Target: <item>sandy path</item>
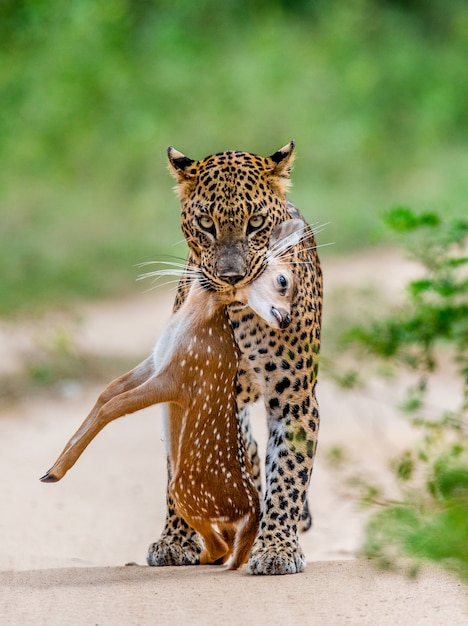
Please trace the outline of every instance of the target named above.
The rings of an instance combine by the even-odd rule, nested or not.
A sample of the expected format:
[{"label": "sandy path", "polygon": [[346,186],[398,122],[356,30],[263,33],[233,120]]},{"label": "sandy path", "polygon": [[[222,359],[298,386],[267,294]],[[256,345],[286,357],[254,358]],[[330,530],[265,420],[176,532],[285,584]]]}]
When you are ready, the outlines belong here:
[{"label": "sandy path", "polygon": [[[392,410],[387,391],[376,386],[372,396],[342,394],[324,379],[319,390],[322,419],[319,451],[311,487],[314,528],[301,539],[309,564],[304,575],[274,578],[251,578],[242,572],[224,572],[217,568],[173,568],[119,567],[132,560],[144,564],[147,546],[158,537],[164,521],[165,463],[159,409],[155,407],[112,424],[101,433],[62,482],[48,486],[38,482],[95,400],[100,389],[69,385],[60,393],[30,397],[0,411],[0,482],[2,498],[0,526],[0,624],[239,624],[248,623],[365,624],[460,624],[468,622],[466,590],[454,579],[433,569],[411,582],[398,575],[377,573],[365,561],[353,560],[360,545],[364,516],[346,495],[324,459],[331,445],[347,445],[359,455],[365,455],[368,470],[385,478],[384,459],[394,455],[413,435],[408,427]],[[80,325],[60,319],[60,324],[69,323],[77,343],[85,350],[113,355],[135,355],[135,361],[146,354],[170,311],[171,299],[155,292],[126,301],[83,306]],[[0,355],[3,368],[21,367],[25,357],[51,325],[48,320],[30,327],[0,324]],[[375,260],[334,261],[327,272],[330,289],[361,282],[371,275],[381,280]],[[390,288],[396,290],[413,268],[388,255],[379,257],[384,275],[391,263]],[[252,424],[262,447],[265,443],[264,411],[256,407]]]},{"label": "sandy path", "polygon": [[383,573],[378,575],[365,561],[312,562],[304,574],[282,577],[250,577],[241,571],[223,572],[209,566],[193,568],[162,568],[122,567],[46,570],[0,573],[0,599],[1,623],[17,626],[33,624],[38,626],[87,624],[103,626],[147,624],[185,626],[232,626],[249,625],[288,626],[294,624],[330,626],[336,625],[359,626],[421,625],[430,626],[465,626],[467,614],[463,615],[463,604],[467,597],[461,586],[445,575],[430,569],[414,582],[395,574]]}]

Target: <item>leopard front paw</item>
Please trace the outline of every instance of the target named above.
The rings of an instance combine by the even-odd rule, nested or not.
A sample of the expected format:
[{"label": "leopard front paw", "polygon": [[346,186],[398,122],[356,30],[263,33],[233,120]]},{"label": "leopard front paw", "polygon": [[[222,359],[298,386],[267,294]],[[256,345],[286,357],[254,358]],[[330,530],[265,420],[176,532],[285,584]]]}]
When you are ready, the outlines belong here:
[{"label": "leopard front paw", "polygon": [[201,539],[194,535],[190,538],[186,538],[170,536],[163,536],[157,541],[149,546],[147,557],[147,564],[150,566],[173,566],[196,565],[200,564],[200,557],[203,547]]},{"label": "leopard front paw", "polygon": [[293,574],[301,572],[306,568],[306,562],[304,554],[297,542],[285,541],[270,544],[258,538],[252,549],[250,557],[247,566],[247,573],[254,575],[276,575]]}]

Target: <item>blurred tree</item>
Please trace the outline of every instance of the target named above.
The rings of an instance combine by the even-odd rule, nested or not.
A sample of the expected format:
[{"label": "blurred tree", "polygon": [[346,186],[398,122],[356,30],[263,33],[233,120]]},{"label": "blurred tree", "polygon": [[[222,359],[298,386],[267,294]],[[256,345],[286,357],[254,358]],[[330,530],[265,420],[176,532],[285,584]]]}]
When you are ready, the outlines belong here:
[{"label": "blurred tree", "polygon": [[[178,0],[133,1],[129,0],[0,0],[0,216],[0,266],[10,268],[0,292],[0,312],[12,311],[23,302],[52,302],[74,294],[101,295],[114,292],[135,277],[132,266],[157,251],[169,253],[169,241],[179,240],[177,205],[170,192],[171,183],[165,169],[165,148],[172,143],[195,158],[232,147],[268,154],[294,137],[299,145],[293,198],[311,221],[333,222],[324,236],[343,250],[370,243],[380,207],[387,206],[389,196],[427,209],[443,202],[448,210],[459,211],[468,193],[466,136],[468,131],[468,84],[466,79],[468,8],[460,1],[429,0],[427,11],[420,4],[370,0],[337,1],[229,0],[225,2]],[[35,270],[34,286],[30,284],[31,267]]]}]

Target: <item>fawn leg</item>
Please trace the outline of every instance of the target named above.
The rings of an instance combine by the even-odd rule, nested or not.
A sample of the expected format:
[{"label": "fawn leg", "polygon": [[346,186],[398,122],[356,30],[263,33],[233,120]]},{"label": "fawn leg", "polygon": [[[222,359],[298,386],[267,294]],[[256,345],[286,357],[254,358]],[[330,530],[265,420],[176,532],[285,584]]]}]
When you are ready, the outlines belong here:
[{"label": "fawn leg", "polygon": [[307,496],[303,507],[300,519],[298,524],[298,528],[300,532],[305,532],[310,529],[313,523],[312,512],[311,514],[308,500],[308,496]]},{"label": "fawn leg", "polygon": [[249,556],[258,531],[259,523],[259,510],[246,515],[243,520],[238,523],[232,558],[228,565],[228,569],[237,569],[248,561]]},{"label": "fawn leg", "polygon": [[[166,566],[199,565],[199,558],[203,548],[203,542],[201,538],[195,530],[189,526],[182,516],[178,513],[171,495],[169,486],[172,479],[172,474],[170,458],[168,455],[168,484],[166,494],[167,503],[166,516],[164,528],[158,540],[149,546],[147,556],[147,565],[157,567]],[[177,406],[173,404],[164,407],[165,411],[168,407],[172,408]]]},{"label": "fawn leg", "polygon": [[244,443],[246,450],[251,462],[253,478],[254,483],[260,495],[262,492],[262,486],[261,475],[260,458],[258,452],[258,446],[252,431],[250,417],[250,410],[248,405],[244,405],[239,409],[237,418],[241,426],[244,439]]},{"label": "fawn leg", "polygon": [[208,564],[217,564],[224,563],[225,559],[229,556],[230,550],[226,542],[220,533],[214,530],[212,523],[208,520],[194,519],[186,517],[186,521],[203,537],[204,543],[204,548],[200,555],[200,559],[199,561],[201,565]]},{"label": "fawn leg", "polygon": [[157,567],[168,566],[197,565],[203,548],[203,541],[199,534],[190,526],[177,509],[171,494],[170,484],[179,461],[179,444],[181,427],[184,417],[184,409],[174,402],[163,406],[165,439],[168,450],[168,476],[166,497],[167,507],[164,527],[158,539],[149,546],[147,556],[148,565]]},{"label": "fawn leg", "polygon": [[232,554],[236,536],[237,530],[237,525],[234,523],[218,523],[218,527],[222,537],[228,547],[228,551],[221,557],[216,561],[216,564],[225,564],[230,558]]},{"label": "fawn leg", "polygon": [[85,449],[98,433],[110,422],[124,415],[129,414],[156,403],[167,402],[172,399],[171,386],[167,384],[164,376],[152,376],[152,364],[147,360],[128,374],[115,381],[105,390],[88,416],[69,441],[53,466],[40,480],[44,482],[58,482],[75,463]]},{"label": "fawn leg", "polygon": [[155,373],[154,368],[153,355],[150,356],[130,371],[113,380],[104,390],[100,395],[88,417],[98,412],[100,408],[110,400],[115,397],[126,391],[133,389],[148,380]]}]

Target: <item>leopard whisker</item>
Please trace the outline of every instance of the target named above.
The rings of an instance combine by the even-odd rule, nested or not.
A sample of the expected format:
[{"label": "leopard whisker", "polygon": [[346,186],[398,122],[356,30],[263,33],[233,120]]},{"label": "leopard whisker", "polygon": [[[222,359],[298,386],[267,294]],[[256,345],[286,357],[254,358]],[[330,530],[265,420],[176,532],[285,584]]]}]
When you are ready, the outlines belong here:
[{"label": "leopard whisker", "polygon": [[162,276],[176,276],[179,281],[181,277],[185,275],[189,277],[198,277],[200,271],[198,267],[189,264],[170,261],[148,261],[139,264],[138,267],[143,268],[152,265],[167,266],[166,268],[142,273],[137,278],[137,280],[141,280],[153,277],[158,278]]},{"label": "leopard whisker", "polygon": [[136,280],[138,281],[153,277],[158,278],[164,276],[176,276],[181,277],[184,273],[182,269],[177,272],[173,270],[155,270],[157,271],[148,272],[139,275]]},{"label": "leopard whisker", "polygon": [[[308,251],[314,250],[328,246],[337,244],[335,243],[337,242],[325,242],[327,243],[317,244],[313,246],[308,246],[304,248],[303,249],[303,250]],[[293,255],[293,251],[287,250],[282,254],[278,256],[281,256],[283,259],[287,259],[288,257]],[[306,263],[309,261],[304,261],[302,262]]]},{"label": "leopard whisker", "polygon": [[173,271],[175,270],[157,270],[152,272],[147,272],[138,276],[136,280],[139,281],[144,280],[149,278],[153,278],[157,280],[162,277],[168,276],[173,276],[178,282],[182,277],[187,278],[190,280],[196,280],[199,276],[199,272],[186,272],[183,270]]},{"label": "leopard whisker", "polygon": [[315,228],[305,223],[304,224],[303,228],[299,230],[299,240],[297,239],[298,235],[298,231],[289,235],[272,245],[268,253],[271,258],[277,258],[281,256],[296,244],[301,242],[323,230],[329,223],[319,224]]},{"label": "leopard whisker", "polygon": [[167,281],[161,284],[155,284],[144,290],[143,293],[148,293],[157,289],[161,289],[169,285],[176,285],[170,288],[169,291],[172,292],[176,292],[178,288],[179,282],[179,281],[174,280],[176,281]]},{"label": "leopard whisker", "polygon": [[190,243],[192,242],[196,242],[196,239],[192,236],[193,237],[189,237],[185,240],[188,246],[190,247]]},{"label": "leopard whisker", "polygon": [[178,246],[176,245],[186,244],[186,239],[184,238],[180,240],[173,243],[172,246],[173,247]]},{"label": "leopard whisker", "polygon": [[[184,262],[181,263],[172,261],[159,261],[153,260],[155,261],[150,261],[142,262],[136,265],[136,267],[143,267],[149,265],[157,265],[155,264],[172,266],[178,268],[182,268],[191,267]],[[195,268],[197,266],[191,266]]]},{"label": "leopard whisker", "polygon": [[[189,286],[194,282],[201,279],[200,271],[190,270],[192,271],[187,272],[182,269],[175,271],[172,269],[168,269],[164,270],[158,270],[153,272],[149,272],[138,277],[137,280],[141,280],[153,277],[153,285],[143,292],[146,293],[155,289],[164,287],[168,285],[176,285],[173,289],[176,292],[182,280],[185,280],[185,284]],[[162,283],[160,281],[161,277],[174,277],[174,280],[167,280]]]},{"label": "leopard whisker", "polygon": [[[294,235],[291,235],[281,240],[269,250],[268,255],[271,258],[284,258],[293,253],[291,249],[298,243],[306,241],[312,235],[312,230],[305,225],[304,229],[300,234],[299,242],[297,239],[297,233],[295,233],[295,240],[291,243],[290,237],[294,239]],[[306,246],[303,250],[309,251],[325,245],[331,245],[331,243],[326,243],[324,244],[317,244],[313,246]],[[326,224],[321,227],[322,231]],[[315,231],[315,234],[319,231]]]}]

